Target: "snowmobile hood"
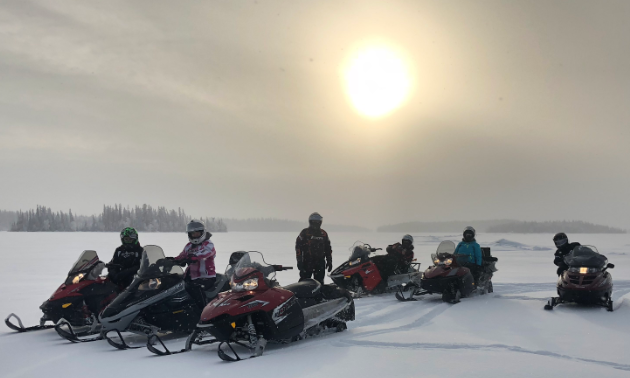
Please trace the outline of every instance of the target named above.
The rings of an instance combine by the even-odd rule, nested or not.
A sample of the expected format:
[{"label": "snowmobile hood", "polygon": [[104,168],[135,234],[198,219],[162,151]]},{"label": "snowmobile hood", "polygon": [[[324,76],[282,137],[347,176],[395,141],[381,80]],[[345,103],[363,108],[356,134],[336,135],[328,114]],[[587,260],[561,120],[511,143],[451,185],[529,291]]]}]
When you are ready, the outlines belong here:
[{"label": "snowmobile hood", "polygon": [[100,318],[106,321],[113,321],[134,312],[138,312],[144,308],[185,291],[185,282],[177,275],[173,275],[171,280],[166,279],[170,277],[163,277],[159,287],[153,290],[139,290],[140,285],[145,282],[141,280],[135,279],[130,286],[110,303],[101,314]]},{"label": "snowmobile hood", "polygon": [[237,316],[257,311],[268,311],[275,307],[279,301],[283,302],[295,295],[291,292],[282,288],[271,288],[263,292],[248,291],[242,292],[234,292],[230,291],[222,293],[205,307],[200,318],[199,327],[206,327],[211,325],[212,321],[223,315],[232,316]]},{"label": "snowmobile hood", "polygon": [[69,285],[63,284],[53,293],[49,299],[51,301],[62,299],[62,298],[72,296],[81,296],[80,291],[86,287],[96,283],[103,283],[107,280],[100,278],[94,280],[82,280],[75,284],[71,284]]}]

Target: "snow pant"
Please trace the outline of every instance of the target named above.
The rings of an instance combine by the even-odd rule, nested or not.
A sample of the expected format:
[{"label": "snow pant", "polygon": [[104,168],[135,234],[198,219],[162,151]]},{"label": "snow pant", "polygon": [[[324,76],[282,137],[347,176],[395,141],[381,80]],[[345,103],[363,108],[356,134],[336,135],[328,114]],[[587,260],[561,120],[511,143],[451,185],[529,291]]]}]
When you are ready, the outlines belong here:
[{"label": "snow pant", "polygon": [[325,270],[325,259],[323,259],[319,262],[313,265],[315,266],[307,266],[300,270],[300,281],[304,279],[312,278],[318,281],[324,286]]},{"label": "snow pant", "polygon": [[473,263],[464,263],[462,265],[470,270],[474,280],[475,284],[478,284],[479,280],[480,277],[483,271],[483,266],[478,265]]},{"label": "snow pant", "polygon": [[375,256],[371,258],[372,262],[376,265],[379,270],[379,272],[383,281],[386,282],[389,276],[394,275],[395,271],[398,264],[398,260],[396,257],[388,255],[378,255],[380,256]]},{"label": "snow pant", "polygon": [[205,292],[210,290],[214,288],[216,281],[216,277],[208,278],[200,278],[195,280],[191,280],[186,277],[186,290],[193,299],[200,309],[203,309],[207,303],[206,298]]}]

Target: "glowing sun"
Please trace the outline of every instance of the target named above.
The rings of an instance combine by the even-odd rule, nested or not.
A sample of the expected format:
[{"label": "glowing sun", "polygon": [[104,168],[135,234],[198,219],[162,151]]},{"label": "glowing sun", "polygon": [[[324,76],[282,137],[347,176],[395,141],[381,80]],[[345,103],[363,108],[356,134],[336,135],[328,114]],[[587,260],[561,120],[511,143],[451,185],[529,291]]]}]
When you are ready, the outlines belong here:
[{"label": "glowing sun", "polygon": [[351,103],[361,115],[371,118],[376,118],[384,116],[402,106],[409,96],[412,88],[412,77],[404,56],[394,49],[382,44],[369,44],[360,47],[353,52],[342,69],[342,76],[347,94]]}]

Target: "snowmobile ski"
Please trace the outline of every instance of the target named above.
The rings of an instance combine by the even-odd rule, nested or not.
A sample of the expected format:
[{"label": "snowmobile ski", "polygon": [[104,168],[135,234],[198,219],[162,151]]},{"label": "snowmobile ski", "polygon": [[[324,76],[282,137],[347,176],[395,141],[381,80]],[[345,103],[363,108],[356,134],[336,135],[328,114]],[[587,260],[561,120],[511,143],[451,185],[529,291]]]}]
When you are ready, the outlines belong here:
[{"label": "snowmobile ski", "polygon": [[[11,329],[20,333],[25,332],[40,330],[54,328],[54,325],[45,325],[46,320],[41,320],[39,325],[35,326],[25,327],[24,326],[20,318],[16,314],[12,313],[5,318],[5,324]],[[15,318],[19,324],[15,325],[10,319]]]},{"label": "snowmobile ski", "polygon": [[[56,332],[63,338],[74,343],[83,342],[89,342],[96,341],[104,339],[103,338],[100,332],[100,326],[97,322],[87,330],[77,332],[68,321],[62,318],[54,327]],[[90,337],[94,335],[98,336]]]},{"label": "snowmobile ski", "polygon": [[[142,348],[142,346],[131,346],[126,343],[120,331],[119,331],[115,329],[108,331],[104,333],[102,333],[102,337],[106,339],[109,344],[116,348],[120,350],[137,349]],[[107,335],[112,332],[115,332],[118,336],[120,340],[120,342],[116,342]]]}]

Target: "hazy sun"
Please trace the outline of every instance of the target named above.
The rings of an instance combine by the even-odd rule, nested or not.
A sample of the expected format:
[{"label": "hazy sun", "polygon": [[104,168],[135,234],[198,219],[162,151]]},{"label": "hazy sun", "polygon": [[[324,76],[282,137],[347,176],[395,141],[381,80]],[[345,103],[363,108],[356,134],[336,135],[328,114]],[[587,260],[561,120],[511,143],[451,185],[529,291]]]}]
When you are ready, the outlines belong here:
[{"label": "hazy sun", "polygon": [[381,117],[390,113],[401,106],[410,95],[412,84],[412,77],[404,57],[394,49],[382,44],[369,44],[356,49],[351,55],[342,70],[342,74],[346,92],[351,102],[358,112],[366,117],[375,118]]}]

